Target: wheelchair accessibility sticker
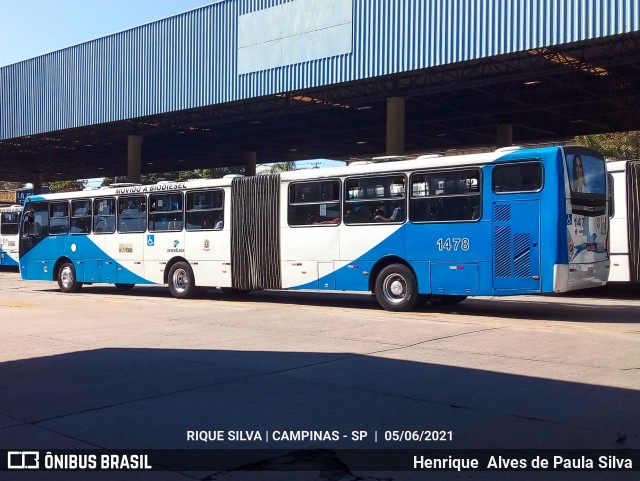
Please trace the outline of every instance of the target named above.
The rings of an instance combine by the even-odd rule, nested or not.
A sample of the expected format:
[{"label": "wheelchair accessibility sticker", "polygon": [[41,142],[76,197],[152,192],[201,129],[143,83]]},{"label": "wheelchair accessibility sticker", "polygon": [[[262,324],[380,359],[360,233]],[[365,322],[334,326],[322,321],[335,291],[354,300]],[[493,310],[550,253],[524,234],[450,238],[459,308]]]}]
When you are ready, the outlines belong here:
[{"label": "wheelchair accessibility sticker", "polygon": [[154,235],[147,235],[147,246],[155,246]]}]

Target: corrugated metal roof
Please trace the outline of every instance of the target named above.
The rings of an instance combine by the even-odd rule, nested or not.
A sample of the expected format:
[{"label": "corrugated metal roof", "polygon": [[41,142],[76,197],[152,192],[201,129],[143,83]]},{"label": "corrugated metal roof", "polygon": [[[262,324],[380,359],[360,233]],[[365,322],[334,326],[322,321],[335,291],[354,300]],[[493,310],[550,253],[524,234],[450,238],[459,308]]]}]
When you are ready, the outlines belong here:
[{"label": "corrugated metal roof", "polygon": [[[303,0],[226,0],[186,13],[0,69],[0,140],[211,105],[332,84],[359,80],[516,52],[615,35],[640,30],[640,8],[637,0],[418,0],[343,0],[352,5],[352,47],[350,53],[323,57],[321,53],[303,52],[310,60],[242,74],[238,73],[238,26],[240,16],[305,1],[304,8],[321,8],[328,3]],[[289,8],[287,21],[305,21],[298,9]],[[342,0],[332,0],[332,5],[340,8]]]}]

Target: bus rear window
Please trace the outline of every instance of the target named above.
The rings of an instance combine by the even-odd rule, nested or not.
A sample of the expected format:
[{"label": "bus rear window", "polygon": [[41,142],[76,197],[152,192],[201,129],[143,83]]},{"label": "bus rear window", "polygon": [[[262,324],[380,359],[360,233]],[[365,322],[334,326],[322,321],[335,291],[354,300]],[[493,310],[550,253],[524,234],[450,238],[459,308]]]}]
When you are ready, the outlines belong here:
[{"label": "bus rear window", "polygon": [[1,214],[0,229],[0,234],[5,235],[14,235],[18,233],[18,222],[19,212],[8,212]]}]

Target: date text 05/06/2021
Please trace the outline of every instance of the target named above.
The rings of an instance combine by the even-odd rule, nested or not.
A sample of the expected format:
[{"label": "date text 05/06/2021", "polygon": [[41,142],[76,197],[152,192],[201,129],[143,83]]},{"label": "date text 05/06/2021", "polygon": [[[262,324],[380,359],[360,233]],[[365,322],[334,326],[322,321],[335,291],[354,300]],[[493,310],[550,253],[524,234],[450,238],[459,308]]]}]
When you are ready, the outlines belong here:
[{"label": "date text 05/06/2021", "polygon": [[355,442],[372,441],[376,443],[437,442],[448,442],[453,440],[453,432],[445,430],[385,430],[381,431],[353,430],[346,432],[339,430],[187,430],[185,439],[190,442],[262,442],[266,443],[273,442],[333,442],[348,440]]}]

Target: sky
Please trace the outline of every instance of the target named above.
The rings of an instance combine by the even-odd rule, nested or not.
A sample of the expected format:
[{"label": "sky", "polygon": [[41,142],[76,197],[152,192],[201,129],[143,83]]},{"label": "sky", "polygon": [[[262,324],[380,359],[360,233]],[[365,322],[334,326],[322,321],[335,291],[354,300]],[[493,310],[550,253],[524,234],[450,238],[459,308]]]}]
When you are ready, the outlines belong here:
[{"label": "sky", "polygon": [[[219,0],[0,0],[0,67],[5,66],[109,35],[218,2]],[[299,168],[324,167],[343,164],[324,160],[316,161],[311,160],[299,162]]]},{"label": "sky", "polygon": [[216,0],[0,0],[0,67],[8,65],[125,30],[191,10],[208,4],[217,3]]}]

